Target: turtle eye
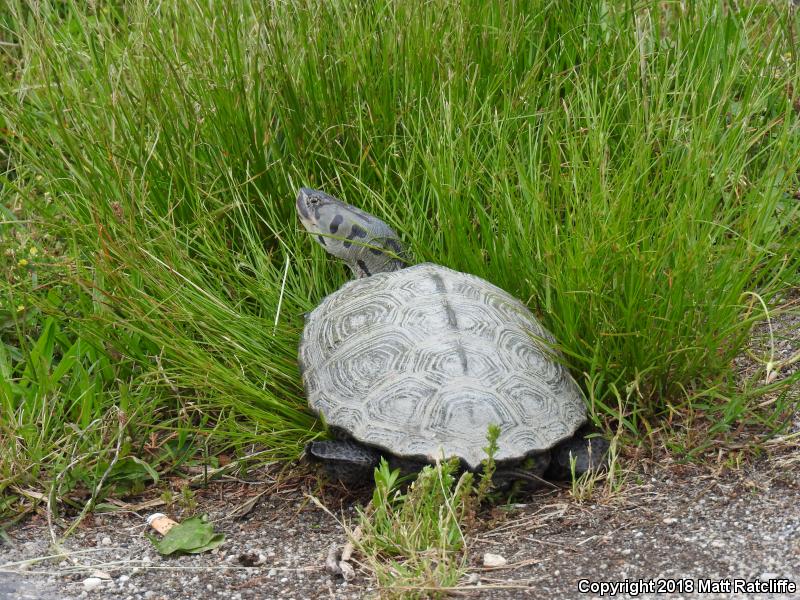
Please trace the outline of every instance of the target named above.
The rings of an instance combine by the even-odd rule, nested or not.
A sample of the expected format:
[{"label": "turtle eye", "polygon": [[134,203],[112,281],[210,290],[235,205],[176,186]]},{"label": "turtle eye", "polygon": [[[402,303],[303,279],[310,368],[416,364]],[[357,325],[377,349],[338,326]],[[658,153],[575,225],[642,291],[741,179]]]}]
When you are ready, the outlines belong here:
[{"label": "turtle eye", "polygon": [[310,205],[314,206],[320,203],[320,199],[318,197],[314,196],[312,196],[308,201]]}]

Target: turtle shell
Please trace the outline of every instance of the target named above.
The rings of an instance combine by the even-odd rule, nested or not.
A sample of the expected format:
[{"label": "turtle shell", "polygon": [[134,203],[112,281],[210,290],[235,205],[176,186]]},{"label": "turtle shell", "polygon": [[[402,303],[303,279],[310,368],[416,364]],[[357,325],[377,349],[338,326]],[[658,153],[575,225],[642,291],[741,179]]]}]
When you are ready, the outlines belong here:
[{"label": "turtle shell", "polygon": [[349,282],[327,297],[308,316],[299,349],[299,362],[309,406],[327,422],[361,442],[400,456],[431,461],[456,456],[474,470],[484,458],[489,424],[499,425],[497,460],[515,460],[548,448],[570,436],[586,421],[585,405],[579,388],[566,369],[552,358],[553,336],[541,326],[524,304],[486,280],[438,265],[426,263]]}]

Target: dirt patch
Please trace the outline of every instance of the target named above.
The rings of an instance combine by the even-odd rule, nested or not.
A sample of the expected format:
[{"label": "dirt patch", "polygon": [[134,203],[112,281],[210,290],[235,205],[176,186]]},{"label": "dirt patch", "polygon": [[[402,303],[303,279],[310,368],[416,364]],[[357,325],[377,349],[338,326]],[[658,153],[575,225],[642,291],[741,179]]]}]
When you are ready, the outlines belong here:
[{"label": "dirt patch", "polygon": [[[496,520],[482,532],[472,534],[470,580],[459,592],[479,597],[504,598],[595,598],[599,593],[579,593],[579,581],[672,580],[692,581],[696,589],[699,579],[716,581],[786,579],[800,585],[800,474],[800,448],[783,447],[781,454],[761,459],[741,470],[722,473],[663,462],[651,470],[633,474],[623,493],[603,501],[578,503],[564,490],[533,495],[525,504],[499,508],[485,518]],[[365,598],[377,595],[369,575],[361,571],[354,582],[346,583],[325,573],[324,562],[329,545],[345,540],[340,526],[326,513],[307,501],[302,483],[262,496],[254,508],[240,519],[232,515],[242,504],[259,493],[259,486],[236,483],[216,483],[197,493],[201,512],[207,512],[228,538],[217,551],[197,556],[161,558],[145,537],[145,516],[154,509],[94,516],[64,543],[64,556],[39,560],[51,554],[49,529],[44,518],[34,518],[8,531],[13,545],[4,547],[0,578],[0,597],[17,600],[55,598],[137,599],[216,598]],[[800,592],[762,594],[641,594],[640,598],[799,598]],[[324,499],[336,512],[352,518],[357,498],[338,504],[338,496],[330,491]],[[487,570],[480,565],[484,551],[499,554],[508,560],[507,568]],[[87,592],[83,583],[96,570],[107,576],[96,589]],[[244,554],[264,560],[262,565],[244,566]],[[24,567],[18,563],[25,559],[35,561]]]},{"label": "dirt patch", "polygon": [[[251,512],[239,519],[232,515],[249,500],[256,497],[265,486],[220,482],[196,492],[197,512],[209,514],[217,531],[225,532],[227,539],[219,549],[201,555],[166,558],[159,555],[144,534],[152,532],[145,523],[146,515],[158,510],[180,519],[181,509],[160,507],[99,515],[87,520],[64,545],[64,555],[53,559],[35,560],[53,554],[46,519],[38,517],[16,527],[9,532],[13,547],[4,549],[2,562],[15,563],[1,568],[14,574],[0,574],[0,586],[5,585],[8,598],[115,598],[147,599],[208,598],[357,598],[369,589],[368,580],[363,577],[354,585],[335,580],[322,569],[329,544],[342,541],[341,529],[329,515],[309,502],[300,486],[285,486],[278,492],[260,497]],[[104,579],[97,588],[87,592],[83,582],[94,574]],[[35,559],[20,570],[19,561]],[[351,505],[344,512],[353,514]]]},{"label": "dirt patch", "polygon": [[[707,598],[799,598],[800,593],[736,594],[697,594],[699,579],[714,581],[788,579],[800,586],[800,477],[796,474],[799,456],[796,451],[772,462],[763,460],[739,472],[716,474],[681,466],[660,467],[647,475],[640,473],[641,482],[628,487],[618,498],[604,504],[590,503],[580,505],[561,494],[538,500],[504,524],[478,537],[472,551],[502,553],[513,567],[499,576],[531,586],[531,592],[538,598],[595,598],[599,593],[580,594],[579,580],[590,582],[661,581],[666,591],[680,584],[687,593],[643,594],[638,597]],[[496,590],[492,598],[517,598],[521,590]],[[673,585],[669,580],[691,582]]]}]

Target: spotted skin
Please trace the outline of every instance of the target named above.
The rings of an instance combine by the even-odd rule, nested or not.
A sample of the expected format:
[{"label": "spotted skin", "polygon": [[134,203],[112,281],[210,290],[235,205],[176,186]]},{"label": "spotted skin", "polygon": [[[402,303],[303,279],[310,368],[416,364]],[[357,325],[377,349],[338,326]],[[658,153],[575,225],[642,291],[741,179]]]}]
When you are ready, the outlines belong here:
[{"label": "spotted skin", "polygon": [[362,260],[358,259],[356,262],[356,264],[360,273],[367,277],[371,276],[372,274],[368,265]]},{"label": "spotted skin", "polygon": [[303,226],[314,235],[315,240],[331,254],[345,261],[357,278],[368,277],[376,273],[395,271],[406,266],[403,247],[396,232],[383,221],[343,202],[323,192],[302,187],[297,196],[296,205],[297,214]]},{"label": "spotted skin", "polygon": [[[353,244],[352,243],[353,240],[367,240],[368,236],[367,231],[361,227],[357,224],[353,224],[350,229],[350,231],[346,237],[346,241],[343,242],[343,246],[346,248],[351,248]],[[376,250],[380,253],[383,252],[379,249]],[[374,248],[368,249],[372,252]]]}]

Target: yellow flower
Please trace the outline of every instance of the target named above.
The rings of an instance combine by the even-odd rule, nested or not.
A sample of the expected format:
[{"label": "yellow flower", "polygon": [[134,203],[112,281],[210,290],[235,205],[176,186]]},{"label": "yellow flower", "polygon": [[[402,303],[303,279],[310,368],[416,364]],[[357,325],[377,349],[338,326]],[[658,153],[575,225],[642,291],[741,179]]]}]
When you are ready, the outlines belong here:
[{"label": "yellow flower", "polygon": [[29,250],[29,252],[30,256],[34,257],[35,256],[38,254],[38,249],[34,246],[32,246]]},{"label": "yellow flower", "polygon": [[25,308],[24,305],[18,305],[17,310],[17,312],[21,312],[24,311]]},{"label": "yellow flower", "polygon": [[18,266],[23,267],[27,266],[28,264],[28,263],[27,259],[23,258],[18,261]]}]

